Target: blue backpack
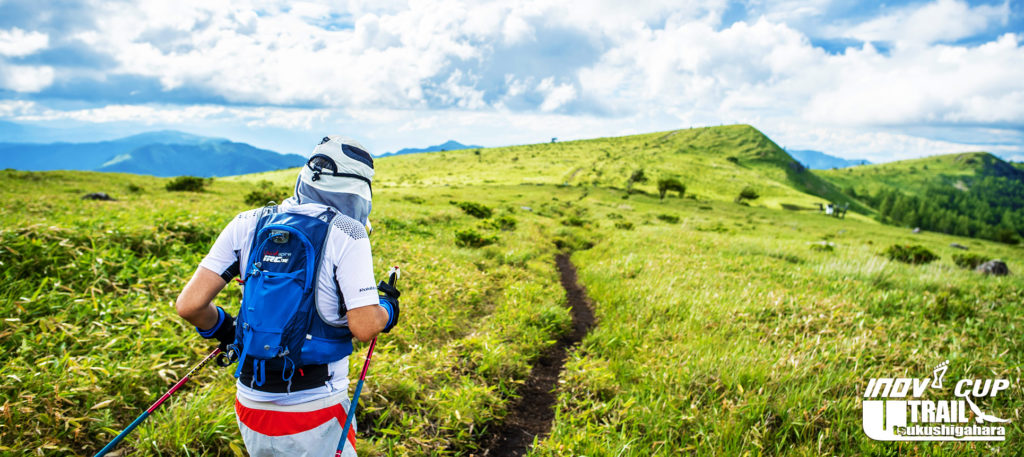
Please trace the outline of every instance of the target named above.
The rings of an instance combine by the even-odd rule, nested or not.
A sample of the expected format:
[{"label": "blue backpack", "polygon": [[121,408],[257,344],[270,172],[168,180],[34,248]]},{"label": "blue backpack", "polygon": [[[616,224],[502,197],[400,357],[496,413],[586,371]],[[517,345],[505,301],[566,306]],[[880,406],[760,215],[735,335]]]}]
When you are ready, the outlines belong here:
[{"label": "blue backpack", "polygon": [[352,353],[351,333],[348,328],[328,325],[320,316],[316,306],[317,282],[325,243],[329,234],[331,222],[338,214],[329,209],[315,217],[279,212],[276,206],[264,208],[257,224],[246,264],[243,297],[236,324],[235,341],[231,348],[238,355],[239,365],[235,373],[236,379],[241,374],[244,364],[251,364],[253,373],[250,387],[263,385],[266,381],[266,371],[279,372],[291,391],[291,379],[297,369],[310,364],[325,364],[338,360]]}]

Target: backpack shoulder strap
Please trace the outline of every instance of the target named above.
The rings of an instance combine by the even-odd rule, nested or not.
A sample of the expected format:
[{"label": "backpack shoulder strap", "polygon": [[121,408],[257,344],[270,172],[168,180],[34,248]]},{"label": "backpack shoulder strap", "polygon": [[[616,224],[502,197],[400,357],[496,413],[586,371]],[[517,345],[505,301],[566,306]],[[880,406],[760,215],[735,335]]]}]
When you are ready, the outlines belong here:
[{"label": "backpack shoulder strap", "polygon": [[279,207],[276,205],[269,205],[261,208],[251,242],[253,248],[257,240],[257,237],[260,231],[266,224],[270,216],[271,216],[279,212]]},{"label": "backpack shoulder strap", "polygon": [[249,247],[249,255],[247,259],[239,259],[245,262],[246,274],[251,273],[248,268],[248,264],[251,259],[258,240],[258,236],[260,231],[266,224],[272,215],[277,214],[280,208],[276,205],[269,205],[261,208],[259,214]]}]

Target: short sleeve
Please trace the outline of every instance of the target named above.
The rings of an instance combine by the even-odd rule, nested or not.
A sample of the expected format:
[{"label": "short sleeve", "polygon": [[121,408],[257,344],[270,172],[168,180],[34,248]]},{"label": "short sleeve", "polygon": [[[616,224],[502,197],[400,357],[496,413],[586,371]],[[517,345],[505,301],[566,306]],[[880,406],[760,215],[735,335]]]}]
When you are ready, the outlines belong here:
[{"label": "short sleeve", "polygon": [[373,266],[369,238],[365,237],[349,240],[342,252],[335,270],[336,280],[344,301],[346,309],[350,310],[365,306],[380,304],[373,272]]},{"label": "short sleeve", "polygon": [[200,266],[220,275],[226,282],[238,275],[240,262],[239,258],[240,248],[239,234],[243,218],[236,217],[222,230],[206,257],[201,261]]}]

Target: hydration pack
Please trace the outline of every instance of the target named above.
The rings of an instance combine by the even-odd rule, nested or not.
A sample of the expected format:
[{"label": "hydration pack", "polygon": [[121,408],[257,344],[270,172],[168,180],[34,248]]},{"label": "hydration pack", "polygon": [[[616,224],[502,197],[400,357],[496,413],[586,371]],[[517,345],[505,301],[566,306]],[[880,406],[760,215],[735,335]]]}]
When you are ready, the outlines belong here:
[{"label": "hydration pack", "polygon": [[307,365],[324,364],[338,360],[352,353],[351,333],[348,328],[329,326],[319,314],[316,304],[317,285],[324,248],[335,212],[329,209],[315,217],[278,211],[277,206],[265,207],[257,223],[246,264],[243,297],[236,324],[235,343],[230,347],[238,355],[239,365],[235,373],[237,379],[246,363],[251,365],[253,375],[249,387],[263,386],[267,371],[279,374],[291,391],[291,379],[297,369]]}]

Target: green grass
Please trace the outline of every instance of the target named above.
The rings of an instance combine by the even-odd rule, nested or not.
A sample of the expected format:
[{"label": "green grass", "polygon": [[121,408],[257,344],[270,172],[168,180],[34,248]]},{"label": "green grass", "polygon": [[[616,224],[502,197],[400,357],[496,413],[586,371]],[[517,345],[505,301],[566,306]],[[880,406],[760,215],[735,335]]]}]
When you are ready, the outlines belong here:
[{"label": "green grass", "polygon": [[[360,404],[359,420],[375,427],[358,442],[361,455],[468,455],[480,452],[475,443],[501,421],[535,358],[570,326],[553,259],[557,250],[570,250],[594,303],[598,325],[571,356],[558,388],[557,412],[550,438],[541,441],[534,455],[890,455],[1022,454],[1024,447],[1015,415],[1006,444],[897,444],[872,442],[860,431],[860,394],[872,376],[925,376],[941,359],[952,361],[951,375],[1020,377],[1024,248],[883,226],[860,214],[841,220],[798,209],[832,198],[838,187],[790,164],[788,156],[748,125],[558,143],[402,156],[377,160],[372,241],[377,274],[398,263],[403,269],[403,323],[380,341]],[[0,172],[0,312],[0,406],[0,455],[91,455],[213,347],[178,317],[170,305],[222,227],[240,210],[252,188],[291,188],[295,169],[213,180],[202,192],[167,192],[164,178],[80,172]],[[209,366],[124,443],[130,455],[241,455],[242,444],[233,420],[233,380],[227,370]],[[952,241],[971,247],[970,253],[1005,260],[1014,274],[996,279],[954,265]],[[891,262],[882,253],[892,244],[923,246],[940,257],[926,266]],[[686,198],[657,199],[657,178],[675,176],[687,187]],[[1017,387],[992,407],[1005,415],[1024,404]],[[240,292],[232,285],[217,303],[235,312]],[[641,167],[649,179],[626,195],[626,179]],[[733,201],[749,185],[761,195],[748,207]],[[87,192],[108,192],[117,202],[80,201]],[[459,243],[459,234],[471,232],[492,243]],[[365,353],[361,344],[351,360],[354,374]]]},{"label": "green grass", "polygon": [[[675,177],[686,186],[688,195],[701,200],[733,201],[744,187],[754,186],[761,196],[753,205],[780,208],[781,203],[810,208],[819,202],[850,202],[834,185],[803,168],[767,137],[750,125],[732,125],[722,127],[698,128],[620,137],[482,149],[479,156],[471,150],[463,150],[400,156],[377,161],[375,188],[404,187],[410,188],[476,185],[556,185],[576,187],[602,187],[626,189],[628,177],[637,169],[644,169],[648,181],[632,186],[636,190],[657,196],[657,179]],[[286,182],[294,181],[295,170],[279,171],[226,179],[253,181],[265,179]],[[861,209],[859,202],[851,201],[854,209]],[[737,157],[735,164],[727,157]]]},{"label": "green grass", "polygon": [[876,194],[880,188],[890,187],[912,194],[921,194],[930,186],[937,184],[953,186],[964,189],[968,188],[973,178],[986,174],[1000,176],[1012,174],[1015,167],[988,153],[982,152],[949,154],[878,164],[862,165],[840,169],[822,170],[817,172],[843,189],[853,188],[859,194]]},{"label": "green grass", "polygon": [[[3,217],[1,262],[4,282],[0,289],[2,364],[0,452],[39,448],[42,455],[91,454],[151,403],[211,347],[175,315],[171,303],[220,230],[235,213],[244,209],[245,184],[217,180],[202,193],[170,193],[163,189],[164,180],[117,174],[51,172],[39,173],[4,172]],[[374,441],[359,444],[369,454],[418,455],[443,449],[471,452],[479,435],[504,414],[515,387],[525,379],[530,363],[569,322],[552,262],[555,246],[535,241],[548,238],[554,223],[516,208],[546,196],[540,188],[515,189],[515,204],[503,197],[480,201],[518,220],[515,228],[488,228],[447,202],[451,199],[479,201],[482,191],[471,189],[393,190],[375,198],[373,245],[377,272],[396,264],[403,266],[403,324],[380,341],[361,405],[360,418],[375,422]],[[241,445],[233,419],[233,380],[226,370],[210,366],[125,442],[141,455],[234,455]],[[496,238],[496,243],[481,249],[456,248],[454,231],[469,227]],[[81,194],[103,190],[120,199],[116,202],[81,201]],[[233,286],[217,302],[235,313],[239,294]],[[352,359],[354,373],[364,354],[360,349]],[[47,195],[22,205],[23,195]],[[129,185],[142,186],[142,191],[124,192]]]},{"label": "green grass", "polygon": [[[559,408],[552,436],[542,443],[538,455],[677,455],[683,450],[704,455],[897,455],[961,455],[972,452],[1019,454],[1024,448],[1018,424],[1012,424],[1006,444],[892,444],[872,442],[861,432],[860,395],[869,377],[929,375],[934,365],[949,358],[954,368],[950,376],[1018,376],[1024,348],[1015,335],[1024,323],[1024,282],[1019,277],[991,278],[955,267],[950,237],[935,234],[911,235],[878,225],[751,208],[721,207],[713,215],[680,203],[681,225],[646,224],[627,234],[607,237],[592,249],[574,254],[582,279],[596,305],[598,325],[572,357],[559,394]],[[912,240],[942,255],[942,260],[923,267],[891,262],[879,254],[891,242],[908,243]],[[1021,264],[1021,250],[987,242],[971,242],[977,250]],[[1019,390],[995,403],[1007,416],[1024,401]],[[833,252],[820,252],[810,248],[824,238],[836,244]],[[636,212],[662,206],[652,202],[634,202]],[[722,230],[704,229],[720,220]]]}]

